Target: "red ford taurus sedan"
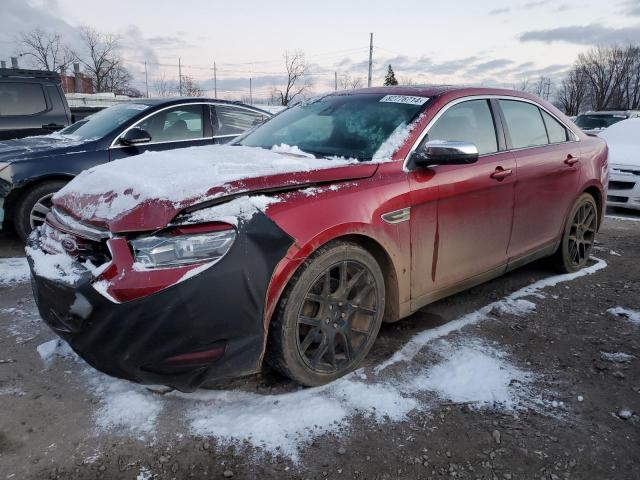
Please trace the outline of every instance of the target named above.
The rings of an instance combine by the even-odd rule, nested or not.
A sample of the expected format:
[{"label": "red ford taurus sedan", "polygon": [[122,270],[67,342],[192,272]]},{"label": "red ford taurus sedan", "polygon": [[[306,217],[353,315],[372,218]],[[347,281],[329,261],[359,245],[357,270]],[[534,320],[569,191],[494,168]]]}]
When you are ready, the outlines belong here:
[{"label": "red ford taurus sedan", "polygon": [[562,271],[572,272],[586,265],[602,217],[607,179],[607,148],[603,140],[585,135],[554,107],[536,97],[515,91],[473,88],[376,88],[332,94],[292,107],[243,136],[231,146],[212,146],[146,154],[96,167],[81,174],[58,193],[44,225],[33,233],[26,248],[33,275],[34,293],[42,318],[88,362],[108,374],[144,383],[165,384],[189,392],[206,381],[257,372],[263,361],[305,386],[327,383],[358,367],[374,343],[382,321],[395,322],[431,302],[503,274],[532,260],[553,255]]}]

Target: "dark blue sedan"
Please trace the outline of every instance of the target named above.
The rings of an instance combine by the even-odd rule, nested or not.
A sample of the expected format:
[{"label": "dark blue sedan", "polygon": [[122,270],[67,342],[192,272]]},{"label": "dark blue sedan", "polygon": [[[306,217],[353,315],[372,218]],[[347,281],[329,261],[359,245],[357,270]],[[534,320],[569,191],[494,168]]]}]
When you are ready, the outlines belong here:
[{"label": "dark blue sedan", "polygon": [[76,123],[54,134],[0,142],[0,227],[12,222],[17,233],[24,240],[33,228],[43,223],[50,207],[51,197],[71,179],[85,169],[120,158],[134,156],[147,151],[157,151],[228,142],[247,130],[263,122],[272,115],[267,112],[241,103],[199,98],[181,98],[156,100],[142,99],[113,106]]}]

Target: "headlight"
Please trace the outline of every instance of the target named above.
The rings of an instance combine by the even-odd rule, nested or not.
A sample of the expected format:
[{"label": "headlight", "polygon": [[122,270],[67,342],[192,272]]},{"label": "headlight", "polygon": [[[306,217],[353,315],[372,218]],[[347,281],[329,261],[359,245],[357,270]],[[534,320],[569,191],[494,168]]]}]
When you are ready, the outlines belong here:
[{"label": "headlight", "polygon": [[155,236],[142,238],[130,241],[136,262],[147,268],[166,267],[218,261],[229,251],[236,237],[236,232],[233,228],[227,230],[187,235],[171,236]]}]

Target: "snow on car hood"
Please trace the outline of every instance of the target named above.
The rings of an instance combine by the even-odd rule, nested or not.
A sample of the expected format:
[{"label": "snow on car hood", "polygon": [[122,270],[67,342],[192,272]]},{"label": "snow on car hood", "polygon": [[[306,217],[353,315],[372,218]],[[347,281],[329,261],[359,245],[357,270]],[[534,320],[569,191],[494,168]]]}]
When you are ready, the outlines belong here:
[{"label": "snow on car hood", "polygon": [[599,137],[605,139],[609,148],[609,163],[612,165],[631,166],[640,167],[640,118],[632,118],[617,123],[599,133]]},{"label": "snow on car hood", "polygon": [[186,207],[218,198],[241,193],[316,183],[370,177],[378,166],[372,162],[361,163],[354,159],[334,158],[316,158],[291,147],[280,148],[276,151],[240,146],[218,146],[214,145],[159,152],[148,152],[138,156],[118,160],[86,170],[57,193],[53,200],[54,205],[83,222],[109,229],[114,232],[151,230],[164,227],[179,212]]}]

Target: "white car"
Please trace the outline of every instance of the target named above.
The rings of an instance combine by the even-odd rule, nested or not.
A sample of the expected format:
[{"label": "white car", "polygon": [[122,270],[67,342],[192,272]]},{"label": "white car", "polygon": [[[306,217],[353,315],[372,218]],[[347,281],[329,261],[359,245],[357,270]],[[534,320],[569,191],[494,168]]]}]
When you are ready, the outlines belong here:
[{"label": "white car", "polygon": [[640,210],[640,118],[631,118],[617,123],[603,131],[598,135],[606,140],[609,147],[609,170],[610,174],[607,199],[607,205]]}]

